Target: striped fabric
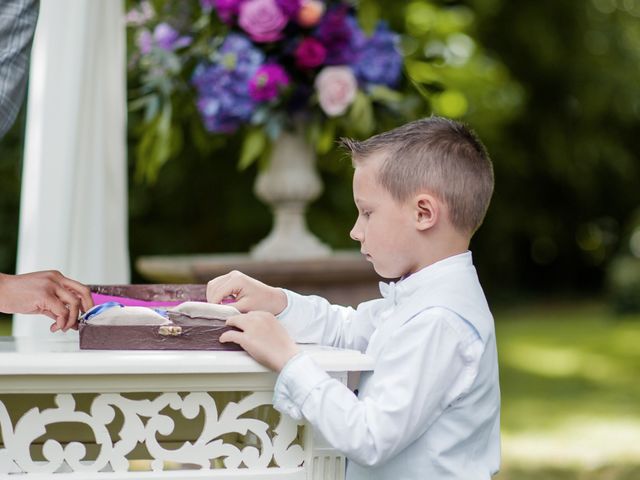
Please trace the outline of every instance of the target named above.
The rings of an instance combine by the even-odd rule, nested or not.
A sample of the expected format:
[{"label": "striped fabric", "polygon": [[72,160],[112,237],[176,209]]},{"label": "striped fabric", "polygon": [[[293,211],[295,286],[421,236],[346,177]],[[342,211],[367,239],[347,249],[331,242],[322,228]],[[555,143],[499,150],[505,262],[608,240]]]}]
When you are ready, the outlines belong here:
[{"label": "striped fabric", "polygon": [[2,138],[13,123],[22,103],[28,74],[30,52],[38,14],[38,0],[1,0],[0,5],[0,138]]}]

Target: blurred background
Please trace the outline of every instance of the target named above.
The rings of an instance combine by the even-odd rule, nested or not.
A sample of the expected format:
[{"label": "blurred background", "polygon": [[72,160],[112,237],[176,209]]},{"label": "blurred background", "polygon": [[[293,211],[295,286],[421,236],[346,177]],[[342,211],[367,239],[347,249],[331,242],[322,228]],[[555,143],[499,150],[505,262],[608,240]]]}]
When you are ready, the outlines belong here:
[{"label": "blurred background", "polygon": [[[501,367],[504,467],[498,479],[640,479],[640,148],[640,0],[538,0],[398,1],[370,0],[362,3],[373,15],[385,19],[393,30],[401,33],[406,72],[423,101],[416,111],[418,116],[433,113],[466,121],[483,139],[495,164],[496,190],[488,216],[473,241],[474,260],[496,318]],[[268,208],[252,194],[258,163],[240,171],[236,165],[242,137],[212,138],[201,128],[194,108],[177,104],[175,116],[179,131],[169,159],[159,166],[152,182],[138,174],[143,114],[133,108],[129,116],[129,236],[133,284],[147,281],[132,268],[139,255],[245,252],[268,233],[272,222]],[[351,197],[351,164],[333,147],[317,159],[325,191],[309,208],[308,224],[318,237],[335,249],[357,248],[347,235],[356,216]],[[12,130],[0,143],[0,272],[15,271],[24,121],[23,113]],[[139,72],[132,68],[128,76],[132,98],[140,81]],[[135,50],[135,39],[129,38],[130,50]],[[164,2],[153,3],[161,11]]]}]

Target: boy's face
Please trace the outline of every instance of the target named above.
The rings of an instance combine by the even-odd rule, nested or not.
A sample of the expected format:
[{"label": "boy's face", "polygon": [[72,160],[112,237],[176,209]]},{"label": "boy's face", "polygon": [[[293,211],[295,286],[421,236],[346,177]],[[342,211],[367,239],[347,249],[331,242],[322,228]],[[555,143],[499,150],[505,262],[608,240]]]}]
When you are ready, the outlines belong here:
[{"label": "boy's face", "polygon": [[418,232],[415,227],[414,214],[410,202],[401,203],[394,199],[388,191],[378,183],[377,176],[381,160],[379,155],[373,156],[364,163],[356,166],[353,179],[354,200],[358,211],[358,216],[355,224],[350,233],[351,238],[360,242],[362,252],[373,265],[376,272],[383,278],[398,278],[418,270],[416,243]]}]

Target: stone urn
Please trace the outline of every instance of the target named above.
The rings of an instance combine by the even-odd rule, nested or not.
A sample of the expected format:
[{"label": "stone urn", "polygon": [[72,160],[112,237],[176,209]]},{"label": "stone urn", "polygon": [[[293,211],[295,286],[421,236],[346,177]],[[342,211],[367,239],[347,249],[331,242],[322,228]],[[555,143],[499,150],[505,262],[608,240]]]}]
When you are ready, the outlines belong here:
[{"label": "stone urn", "polygon": [[324,244],[308,230],[305,218],[306,205],[320,196],[322,189],[322,183],[316,168],[315,150],[305,139],[302,131],[281,133],[274,143],[268,166],[259,173],[254,188],[256,196],[271,207],[274,219],[271,233],[251,249],[251,256],[256,259],[265,260],[291,260],[328,257],[332,251]]}]

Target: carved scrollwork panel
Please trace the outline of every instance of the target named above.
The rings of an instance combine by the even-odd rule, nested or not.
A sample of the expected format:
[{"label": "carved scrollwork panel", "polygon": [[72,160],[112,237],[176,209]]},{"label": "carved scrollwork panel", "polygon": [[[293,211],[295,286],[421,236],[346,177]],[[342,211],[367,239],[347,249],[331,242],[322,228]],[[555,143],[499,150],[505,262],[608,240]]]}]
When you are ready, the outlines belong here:
[{"label": "carved scrollwork panel", "polygon": [[[123,472],[128,470],[131,453],[138,444],[144,444],[151,458],[151,469],[161,471],[167,462],[185,464],[209,470],[214,459],[222,459],[226,468],[260,469],[275,465],[284,468],[299,467],[305,458],[303,448],[298,439],[298,423],[287,417],[276,413],[271,406],[271,392],[252,392],[237,401],[228,401],[220,413],[215,395],[207,392],[193,392],[185,395],[174,393],[153,393],[142,399],[132,399],[119,394],[96,394],[88,412],[77,409],[74,394],[59,394],[54,397],[55,407],[42,409],[35,406],[24,413],[14,423],[0,398],[0,427],[3,443],[0,447],[0,473],[51,473],[64,471],[83,472],[113,471]],[[78,424],[89,429],[98,452],[89,459],[85,444],[75,441],[64,442],[49,437],[42,445],[42,459],[33,460],[31,448],[47,431],[47,427],[60,423],[69,425]],[[192,420],[201,415],[203,419],[202,429],[193,432],[175,448],[168,448],[158,437],[171,435],[175,427],[175,417]],[[255,412],[268,407],[271,416],[278,415],[277,424],[272,429],[261,414],[256,418]],[[122,425],[117,435],[110,433],[108,427],[117,415],[122,418]],[[228,441],[231,433],[252,441]]]}]

